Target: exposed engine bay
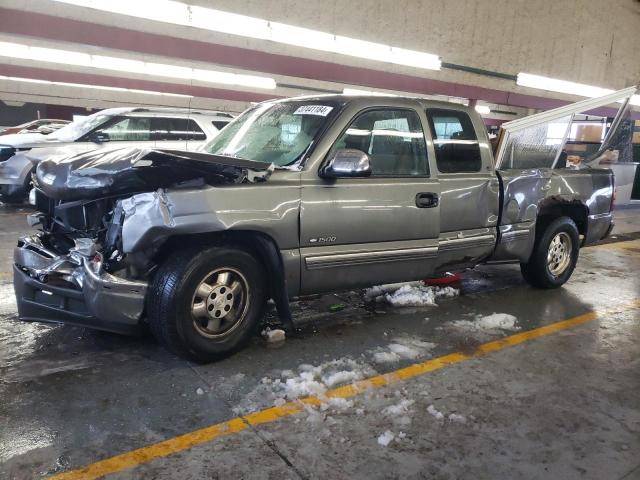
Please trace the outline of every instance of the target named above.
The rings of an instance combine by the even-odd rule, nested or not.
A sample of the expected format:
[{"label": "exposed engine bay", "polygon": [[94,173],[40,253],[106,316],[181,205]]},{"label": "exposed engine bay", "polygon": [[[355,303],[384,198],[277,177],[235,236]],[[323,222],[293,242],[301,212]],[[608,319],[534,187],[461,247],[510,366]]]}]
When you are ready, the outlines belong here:
[{"label": "exposed engine bay", "polygon": [[[34,297],[34,313],[21,312],[21,316],[37,320],[44,316],[56,320],[51,311],[38,313],[43,295],[52,308],[79,315],[79,324],[83,324],[83,317],[107,318],[135,325],[142,315],[147,282],[155,267],[152,259],[157,244],[133,253],[123,240],[123,228],[128,213],[144,214],[144,208],[164,209],[165,189],[195,189],[218,185],[265,181],[274,169],[268,164],[193,152],[150,150],[131,148],[82,154],[59,161],[42,161],[34,178],[36,212],[28,217],[32,226],[41,226],[41,233],[21,238],[14,253],[15,268],[24,276],[15,286],[23,290],[23,298]],[[123,331],[119,326],[111,330]]]}]

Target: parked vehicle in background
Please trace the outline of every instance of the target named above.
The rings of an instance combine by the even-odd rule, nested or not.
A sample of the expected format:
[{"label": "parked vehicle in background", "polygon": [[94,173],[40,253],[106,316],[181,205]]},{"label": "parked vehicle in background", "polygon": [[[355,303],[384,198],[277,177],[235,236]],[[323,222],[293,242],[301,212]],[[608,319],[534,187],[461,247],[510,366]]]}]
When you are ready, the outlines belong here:
[{"label": "parked vehicle in background", "polygon": [[36,137],[29,135],[19,134],[0,136],[0,201],[19,201],[25,198],[30,189],[31,177],[37,164],[44,159],[53,159],[94,150],[134,146],[146,148],[166,148],[184,150],[196,150],[210,140],[228,123],[233,119],[232,115],[225,112],[151,107],[147,108],[118,108],[106,109],[69,124],[49,135]]},{"label": "parked vehicle in background", "polygon": [[547,131],[547,122],[631,96],[632,90],[564,107],[504,128],[495,162],[483,121],[474,109],[462,105],[414,98],[336,95],[298,98],[260,103],[239,116],[201,152],[134,149],[90,153],[39,164],[36,176],[36,212],[30,222],[41,225],[42,232],[21,238],[15,251],[14,282],[20,319],[32,321],[57,321],[124,333],[134,332],[147,323],[159,341],[173,352],[202,361],[216,360],[239,350],[258,329],[268,297],[274,300],[283,324],[291,329],[289,297],[425,278],[447,271],[461,271],[485,262],[517,262],[527,282],[539,288],[557,288],[568,280],[576,265],[580,248],[606,237],[612,228],[613,174],[607,169],[554,168],[563,143],[550,144],[531,132]]},{"label": "parked vehicle in background", "polygon": [[72,122],[67,120],[55,119],[38,119],[12,127],[0,127],[0,135],[35,133],[39,133],[46,135]]}]

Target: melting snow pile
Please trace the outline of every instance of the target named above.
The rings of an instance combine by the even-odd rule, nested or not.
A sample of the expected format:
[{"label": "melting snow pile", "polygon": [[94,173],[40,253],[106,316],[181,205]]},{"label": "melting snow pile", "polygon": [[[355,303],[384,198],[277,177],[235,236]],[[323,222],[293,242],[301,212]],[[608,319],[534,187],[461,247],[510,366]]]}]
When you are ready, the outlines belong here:
[{"label": "melting snow pile", "polygon": [[330,406],[339,409],[350,406],[341,399],[325,399],[324,394],[327,390],[339,385],[353,382],[374,374],[374,370],[368,366],[349,358],[336,359],[316,366],[305,364],[300,365],[297,372],[290,370],[281,371],[273,378],[267,377],[263,378],[258,386],[233,410],[237,413],[244,413],[270,405],[281,405],[288,401],[307,396],[318,396]]},{"label": "melting snow pile", "polygon": [[409,413],[411,412],[410,408],[416,401],[409,399],[403,399],[397,404],[391,405],[387,407],[382,410],[382,415],[390,417],[395,417]]},{"label": "melting snow pile", "polygon": [[376,363],[391,363],[399,361],[403,359],[408,360],[412,360],[427,355],[429,351],[434,348],[436,344],[422,341],[418,338],[410,337],[398,337],[391,343],[385,347],[380,347],[372,351],[373,359]]},{"label": "melting snow pile", "polygon": [[285,331],[281,329],[273,329],[267,328],[262,331],[262,335],[268,343],[275,343],[284,341],[286,337]]},{"label": "melting snow pile", "polygon": [[452,326],[474,331],[493,330],[508,330],[513,331],[521,329],[516,325],[517,317],[504,313],[494,313],[487,316],[476,316],[476,320],[460,320],[451,322]]},{"label": "melting snow pile", "polygon": [[395,437],[394,433],[389,430],[387,430],[379,436],[377,440],[378,444],[385,447],[389,445],[389,444]]},{"label": "melting snow pile", "polygon": [[365,290],[364,294],[367,301],[384,302],[388,303],[394,306],[437,306],[436,299],[454,297],[459,295],[459,290],[451,287],[447,287],[427,286],[422,280],[417,282],[400,283],[375,286]]},{"label": "melting snow pile", "polygon": [[453,413],[451,413],[448,417],[450,421],[460,423],[466,423],[466,418],[465,416]]},{"label": "melting snow pile", "polygon": [[438,420],[443,420],[444,418],[444,414],[440,411],[436,409],[433,405],[429,405],[427,409],[427,412],[433,416]]}]

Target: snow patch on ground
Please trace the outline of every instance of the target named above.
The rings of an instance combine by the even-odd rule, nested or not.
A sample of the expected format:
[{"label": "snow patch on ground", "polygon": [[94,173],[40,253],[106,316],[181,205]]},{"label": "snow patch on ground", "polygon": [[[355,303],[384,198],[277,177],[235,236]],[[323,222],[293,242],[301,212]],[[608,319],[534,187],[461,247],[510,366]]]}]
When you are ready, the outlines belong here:
[{"label": "snow patch on ground", "polygon": [[433,405],[429,405],[427,408],[427,412],[437,419],[438,420],[443,420],[444,418],[444,414],[440,411],[436,409]]},{"label": "snow patch on ground", "polygon": [[450,287],[427,286],[423,281],[418,282],[400,283],[376,286],[366,289],[364,293],[366,301],[385,302],[393,306],[437,306],[436,300],[443,298],[447,298],[459,296],[460,290]]},{"label": "snow patch on ground", "polygon": [[504,313],[495,313],[485,316],[476,316],[475,320],[460,320],[451,322],[452,326],[472,331],[495,330],[504,330],[515,331],[520,330],[520,327],[516,325],[517,317]]},{"label": "snow patch on ground", "polygon": [[319,365],[302,364],[298,366],[297,371],[291,370],[283,370],[263,379],[234,409],[235,413],[242,414],[272,405],[281,405],[289,401],[308,396],[317,396],[330,407],[341,409],[354,405],[345,399],[333,398],[326,398],[324,394],[328,389],[333,388],[340,384],[347,384],[375,374],[376,373],[370,366],[349,358],[342,358],[323,363]]},{"label": "snow patch on ground", "polygon": [[384,351],[374,352],[373,358],[376,363],[391,363],[399,361],[400,357],[396,353]]},{"label": "snow patch on ground", "polygon": [[286,337],[285,331],[281,329],[271,329],[267,327],[266,329],[262,331],[262,335],[268,343],[272,343],[283,342]]},{"label": "snow patch on ground", "polygon": [[388,446],[391,441],[395,438],[395,434],[389,430],[386,430],[385,432],[380,435],[377,439],[378,444],[385,447]]},{"label": "snow patch on ground", "polygon": [[407,336],[403,336],[394,338],[393,342],[385,347],[380,347],[369,352],[373,355],[374,362],[379,363],[390,363],[397,362],[401,360],[413,360],[428,355],[429,351],[436,347],[436,344],[429,342],[425,342],[418,338]]},{"label": "snow patch on ground", "polygon": [[323,403],[320,407],[321,411],[327,410],[331,408],[335,410],[342,411],[346,410],[353,407],[355,403],[351,400],[339,397],[334,398],[329,398],[326,403]]},{"label": "snow patch on ground", "polygon": [[465,416],[453,413],[451,413],[448,417],[449,421],[459,423],[465,424],[466,422],[467,421]]},{"label": "snow patch on ground", "polygon": [[389,417],[398,417],[406,414],[411,412],[410,408],[415,402],[415,400],[403,399],[398,403],[387,407],[382,410],[382,415]]}]

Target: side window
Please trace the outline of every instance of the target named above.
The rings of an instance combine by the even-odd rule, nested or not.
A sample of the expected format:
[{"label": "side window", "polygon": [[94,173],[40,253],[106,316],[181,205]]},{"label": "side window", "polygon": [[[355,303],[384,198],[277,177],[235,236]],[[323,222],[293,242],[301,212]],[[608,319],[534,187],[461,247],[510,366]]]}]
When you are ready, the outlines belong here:
[{"label": "side window", "polygon": [[211,122],[215,128],[219,130],[221,130],[230,122],[228,121],[215,121],[215,120]]},{"label": "side window", "polygon": [[429,174],[425,139],[418,114],[414,110],[397,109],[370,110],[357,116],[333,146],[330,156],[338,149],[357,149],[369,154],[373,176],[425,176]]},{"label": "side window", "polygon": [[151,120],[153,139],[157,141],[178,141],[195,140],[197,141],[206,139],[206,135],[194,120],[185,118],[172,118],[156,117]]},{"label": "side window", "polygon": [[428,109],[426,113],[434,136],[434,146],[436,154],[436,163],[439,171],[443,173],[453,173],[476,172],[481,171],[482,163],[478,140],[470,118],[465,112],[443,109]]},{"label": "side window", "polygon": [[116,142],[143,142],[151,139],[150,119],[143,117],[125,117],[117,120],[104,128],[100,129],[100,133],[105,133],[109,136],[109,140]]}]

